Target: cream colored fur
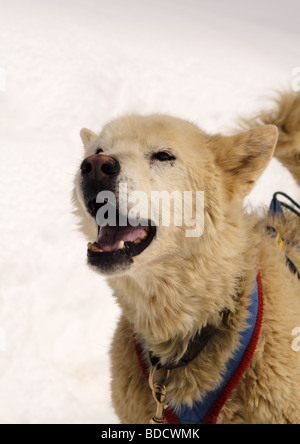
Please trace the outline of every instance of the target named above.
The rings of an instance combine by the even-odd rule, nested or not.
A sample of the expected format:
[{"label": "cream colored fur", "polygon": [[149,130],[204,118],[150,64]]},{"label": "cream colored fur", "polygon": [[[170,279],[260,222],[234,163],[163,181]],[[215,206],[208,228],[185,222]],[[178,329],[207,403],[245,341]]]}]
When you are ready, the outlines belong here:
[{"label": "cream colored fur", "polygon": [[252,120],[244,121],[246,127],[255,127],[259,124],[275,124],[279,130],[279,139],[275,155],[291,172],[298,183],[300,185],[300,111],[300,92],[285,92],[283,93],[279,93],[276,102],[276,107],[268,112],[264,111],[260,113],[254,118]]},{"label": "cream colored fur", "polygon": [[[300,95],[284,95],[278,113],[263,115],[262,120],[269,125],[253,129],[231,137],[207,135],[194,124],[168,116],[158,115],[144,116],[132,115],[117,119],[106,126],[99,136],[85,129],[81,133],[88,157],[100,145],[107,154],[118,158],[125,176],[130,179],[133,187],[148,193],[152,190],[200,190],[205,192],[205,230],[201,238],[186,238],[185,227],[158,227],[157,235],[152,244],[139,256],[135,256],[132,268],[107,278],[122,311],[111,348],[112,399],[116,412],[122,423],[148,423],[155,410],[155,405],[150,391],[139,367],[131,339],[133,333],[164,362],[182,357],[190,340],[207,322],[218,327],[218,332],[199,355],[185,367],[172,370],[168,387],[168,400],[172,405],[191,404],[201,398],[218,384],[226,362],[238,345],[240,331],[246,327],[247,303],[257,271],[261,272],[264,291],[264,317],[258,345],[251,363],[221,412],[218,423],[300,423],[300,354],[292,350],[292,330],[300,325],[300,283],[284,263],[286,252],[300,269],[300,254],[286,244],[284,253],[266,232],[265,225],[275,226],[283,236],[300,245],[300,221],[295,215],[287,214],[285,219],[247,215],[243,210],[243,199],[250,191],[273,155],[278,136],[275,124],[279,126],[279,142],[276,154],[290,169],[300,183],[298,164],[300,149]],[[173,166],[161,165],[155,167],[149,162],[147,154],[153,147],[172,148],[177,158]],[[97,226],[82,208],[79,189],[79,197],[75,197],[88,240],[96,240]],[[221,320],[219,313],[225,308],[231,312],[225,322]],[[77,185],[81,182],[78,174]]]}]

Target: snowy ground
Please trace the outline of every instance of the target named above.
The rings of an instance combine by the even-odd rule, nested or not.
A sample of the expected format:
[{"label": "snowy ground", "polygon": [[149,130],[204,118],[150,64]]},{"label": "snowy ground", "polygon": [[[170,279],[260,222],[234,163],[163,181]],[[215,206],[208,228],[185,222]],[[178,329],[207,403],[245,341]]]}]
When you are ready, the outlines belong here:
[{"label": "snowy ground", "polygon": [[[73,176],[81,160],[82,150],[78,134],[82,125],[99,131],[105,121],[126,111],[149,112],[154,111],[167,112],[193,120],[208,131],[225,131],[235,123],[237,114],[251,114],[269,103],[267,99],[274,89],[291,86],[293,68],[300,65],[299,24],[300,4],[298,0],[281,2],[266,0],[239,1],[163,0],[51,0],[0,0],[0,80],[4,69],[6,76],[6,88],[0,86],[0,245],[0,423],[110,423],[118,422],[110,406],[108,348],[118,315],[118,310],[104,281],[85,268],[86,242],[76,230],[76,223],[72,216],[70,199]],[[288,172],[274,160],[248,200],[255,206],[269,202],[273,192],[281,188],[300,201],[300,193]]]}]

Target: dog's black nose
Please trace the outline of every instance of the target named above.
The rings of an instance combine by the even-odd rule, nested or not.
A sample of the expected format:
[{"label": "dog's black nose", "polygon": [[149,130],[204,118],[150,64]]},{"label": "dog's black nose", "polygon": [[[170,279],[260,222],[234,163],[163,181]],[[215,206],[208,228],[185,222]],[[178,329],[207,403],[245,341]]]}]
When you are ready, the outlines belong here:
[{"label": "dog's black nose", "polygon": [[84,179],[88,181],[95,181],[99,182],[103,180],[107,180],[118,175],[120,171],[120,165],[117,159],[107,156],[103,154],[96,154],[88,157],[82,162],[81,167],[81,174]]}]

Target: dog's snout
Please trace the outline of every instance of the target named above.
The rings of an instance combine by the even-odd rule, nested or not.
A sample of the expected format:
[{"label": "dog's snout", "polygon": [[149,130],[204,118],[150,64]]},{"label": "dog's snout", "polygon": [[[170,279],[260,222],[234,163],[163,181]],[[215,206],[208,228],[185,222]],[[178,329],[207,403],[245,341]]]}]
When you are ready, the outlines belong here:
[{"label": "dog's snout", "polygon": [[107,179],[114,177],[118,175],[120,171],[120,165],[117,159],[105,155],[101,155],[97,154],[98,155],[92,155],[87,158],[82,162],[81,167],[81,174],[86,180],[99,181]]}]

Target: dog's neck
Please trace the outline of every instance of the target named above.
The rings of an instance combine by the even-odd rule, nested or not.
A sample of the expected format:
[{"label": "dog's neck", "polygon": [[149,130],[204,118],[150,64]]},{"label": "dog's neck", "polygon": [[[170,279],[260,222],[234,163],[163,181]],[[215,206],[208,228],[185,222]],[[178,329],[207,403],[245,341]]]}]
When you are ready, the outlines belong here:
[{"label": "dog's neck", "polygon": [[232,227],[232,238],[227,231],[226,236],[220,235],[210,243],[209,251],[202,249],[199,242],[199,251],[192,252],[199,258],[191,257],[190,251],[187,257],[182,256],[180,261],[173,261],[171,257],[163,256],[157,261],[135,273],[108,280],[111,286],[127,320],[131,323],[136,334],[144,343],[146,348],[166,361],[183,355],[186,351],[191,338],[202,330],[204,326],[209,325],[219,327],[222,322],[221,313],[225,310],[237,314],[239,306],[245,304],[241,300],[241,296],[248,291],[255,276],[252,253],[250,250],[245,231],[240,224],[235,224],[236,230]]}]

